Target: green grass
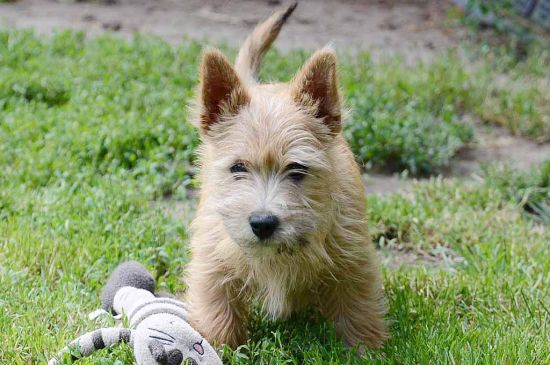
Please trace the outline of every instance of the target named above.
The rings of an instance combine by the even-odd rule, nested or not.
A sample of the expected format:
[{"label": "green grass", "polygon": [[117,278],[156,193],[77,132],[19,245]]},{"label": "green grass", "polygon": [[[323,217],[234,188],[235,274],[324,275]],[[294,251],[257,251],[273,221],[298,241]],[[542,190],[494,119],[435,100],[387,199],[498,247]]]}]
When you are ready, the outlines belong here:
[{"label": "green grass", "polygon": [[[37,185],[46,184],[58,167],[56,163],[59,153],[68,157],[62,169],[73,173],[84,169],[106,174],[121,167],[141,176],[153,175],[159,178],[155,184],[159,194],[169,194],[175,187],[177,178],[189,170],[197,140],[196,132],[187,122],[186,108],[193,94],[201,45],[189,42],[175,48],[158,39],[138,37],[132,42],[102,37],[86,41],[83,34],[71,32],[58,33],[48,40],[40,38],[31,32],[0,32],[0,111],[4,122],[0,133],[9,134],[9,145],[0,147],[3,158],[17,166],[18,173]],[[406,67],[398,58],[375,63],[366,52],[353,58],[342,56],[341,79],[346,105],[351,111],[345,132],[356,155],[365,166],[395,171],[406,169],[414,175],[433,173],[450,164],[453,157],[473,136],[472,128],[461,117],[466,113],[475,114],[484,120],[504,124],[518,133],[543,141],[550,139],[550,122],[548,118],[549,92],[545,70],[550,66],[547,49],[536,48],[525,61],[518,63],[509,59],[504,51],[497,55],[488,50],[479,53],[474,68],[454,52],[441,56],[432,63]],[[275,50],[268,55],[262,75],[271,79],[289,79],[309,55],[305,52],[295,52],[282,57]],[[493,79],[504,74],[513,87],[495,87]],[[33,161],[17,153],[18,148],[34,150]],[[67,166],[71,161],[77,161],[79,165]]]},{"label": "green grass", "polygon": [[477,16],[467,16],[461,20],[466,26],[471,38],[478,40],[472,53],[481,56],[482,75],[488,76],[485,82],[487,87],[481,102],[476,108],[476,114],[484,121],[506,127],[513,133],[541,142],[550,142],[550,73],[550,32],[534,20],[523,18],[516,9],[517,1],[507,0],[470,0],[468,5],[484,14],[491,14],[492,24],[488,27],[482,24]]},{"label": "green grass", "polygon": [[486,50],[484,57],[492,62],[486,62],[495,74],[489,85],[486,96],[478,109],[478,113],[483,120],[504,126],[515,134],[524,136],[539,142],[550,142],[550,72],[550,48],[538,45],[534,45],[529,49],[527,58],[518,64],[510,59],[509,50],[491,51]]},{"label": "green grass", "polygon": [[[0,109],[6,121],[0,133],[10,133],[10,144],[35,151],[39,159],[30,161],[16,153],[17,149],[6,146],[7,159],[18,165],[19,174],[28,176],[37,185],[46,184],[57,167],[55,162],[59,154],[65,154],[69,161],[78,161],[79,166],[63,166],[63,170],[74,172],[85,165],[100,173],[107,173],[122,167],[144,176],[151,167],[163,175],[163,181],[157,181],[158,189],[167,191],[173,188],[174,177],[188,170],[196,142],[196,133],[187,122],[186,108],[195,87],[201,45],[188,43],[176,48],[156,39],[138,38],[132,42],[101,37],[86,42],[82,34],[66,32],[55,35],[51,40],[41,39],[29,32],[2,32],[0,36]],[[399,61],[376,64],[365,54],[355,61],[349,60],[342,63],[342,83],[347,102],[353,111],[346,132],[356,153],[364,164],[397,170],[407,169],[414,174],[433,172],[446,165],[461,146],[472,137],[471,127],[461,122],[460,115],[465,105],[471,105],[476,96],[468,76],[460,66],[457,57],[443,57],[436,67],[420,65],[413,69],[404,68]],[[298,51],[284,58],[273,52],[269,56],[262,74],[278,79],[289,79],[309,55]],[[49,165],[51,169],[36,169],[36,164]],[[45,134],[48,138],[48,145],[39,137]],[[36,176],[39,170],[47,175]]]},{"label": "green grass", "polygon": [[550,223],[550,159],[531,174],[523,174],[507,170],[503,174],[501,170],[493,168],[488,169],[487,173],[491,178],[495,185],[499,187],[501,191],[505,192],[509,198],[517,202],[523,208],[524,212],[535,219],[545,223]]},{"label": "green grass", "polygon": [[[549,231],[521,214],[521,207],[509,192],[510,186],[503,187],[492,179],[483,183],[471,185],[434,180],[416,187],[413,198],[403,196],[369,197],[373,238],[390,256],[398,256],[404,251],[416,253],[435,252],[441,247],[463,258],[463,262],[450,266],[404,266],[394,270],[385,269],[385,285],[391,308],[392,338],[380,352],[368,354],[363,363],[468,363],[546,363],[550,360],[548,275],[550,268]],[[39,363],[77,335],[100,325],[86,320],[86,314],[98,307],[100,289],[109,273],[122,260],[133,258],[144,263],[155,272],[162,288],[173,292],[182,288],[180,274],[187,257],[183,244],[187,237],[181,223],[149,204],[146,187],[122,176],[110,176],[91,183],[73,184],[58,183],[33,190],[4,181],[2,186],[0,232],[0,339],[3,344],[0,362],[8,364]],[[272,363],[318,364],[361,363],[334,338],[331,324],[306,322],[303,318],[285,323],[270,323],[257,315],[252,325],[253,341],[236,352],[225,351],[226,362],[234,364]],[[130,359],[129,350],[101,351],[84,363],[112,362],[117,358]]]},{"label": "green grass", "polygon": [[[167,196],[182,206],[192,205],[187,196],[188,186],[193,185],[191,164],[197,140],[195,131],[189,126],[185,107],[196,81],[196,69],[201,46],[193,43],[174,48],[157,39],[139,38],[131,42],[103,37],[85,40],[83,34],[64,32],[46,40],[28,32],[0,32],[0,259],[0,364],[40,364],[79,334],[110,322],[107,318],[91,323],[86,315],[98,307],[100,290],[112,269],[123,260],[137,259],[154,272],[161,289],[172,292],[183,290],[182,269],[188,259],[186,226],[155,203]],[[224,360],[230,364],[329,364],[352,363],[425,364],[499,363],[542,364],[550,362],[549,313],[550,232],[544,222],[549,221],[549,164],[528,174],[490,168],[484,180],[476,183],[448,182],[435,179],[415,187],[413,194],[368,198],[372,236],[384,257],[398,258],[405,254],[417,257],[421,261],[435,257],[437,263],[384,267],[384,282],[389,301],[392,338],[380,351],[359,359],[337,341],[331,324],[300,317],[288,322],[272,323],[257,314],[251,324],[252,341],[234,352],[224,348]],[[395,61],[379,65],[365,55],[342,61],[342,84],[350,106],[355,109],[345,133],[362,160],[374,166],[397,166],[420,172],[438,170],[471,136],[471,129],[460,122],[461,113],[475,111],[485,84],[463,68],[457,56],[449,53],[431,67],[420,65],[408,70]],[[289,78],[307,54],[299,51],[282,60],[272,51],[262,77]],[[81,364],[132,364],[131,353],[126,347],[99,352]]]}]

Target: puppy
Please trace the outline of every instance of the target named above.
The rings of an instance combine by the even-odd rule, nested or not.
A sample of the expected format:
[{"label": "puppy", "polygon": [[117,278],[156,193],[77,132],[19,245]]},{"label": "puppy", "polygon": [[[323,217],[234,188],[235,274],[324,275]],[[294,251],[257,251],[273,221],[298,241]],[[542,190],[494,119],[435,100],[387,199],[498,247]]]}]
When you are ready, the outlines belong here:
[{"label": "puppy", "polygon": [[241,48],[234,67],[218,50],[208,50],[203,54],[195,115],[202,142],[199,152],[201,192],[197,215],[191,227],[191,260],[187,268],[187,299],[190,304],[190,318],[196,329],[210,341],[235,347],[247,341],[247,312],[252,303],[257,304],[273,318],[283,318],[312,306],[326,318],[334,321],[337,333],[349,346],[366,344],[376,349],[387,336],[387,328],[383,318],[386,310],[376,253],[367,233],[364,190],[359,168],[342,134],[342,110],[338,85],[336,55],[331,49],[325,48],[315,52],[289,83],[259,84],[256,77],[261,60],[296,5],[274,14],[254,30]]}]

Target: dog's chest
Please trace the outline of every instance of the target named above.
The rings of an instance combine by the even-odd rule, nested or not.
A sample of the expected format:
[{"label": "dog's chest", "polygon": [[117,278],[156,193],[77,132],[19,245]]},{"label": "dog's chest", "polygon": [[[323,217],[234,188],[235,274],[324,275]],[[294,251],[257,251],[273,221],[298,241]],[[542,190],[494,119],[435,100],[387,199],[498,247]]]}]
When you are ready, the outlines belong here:
[{"label": "dog's chest", "polygon": [[294,267],[289,267],[285,265],[281,265],[278,267],[269,269],[258,267],[253,268],[247,281],[248,291],[251,295],[262,307],[265,312],[273,318],[285,318],[289,316],[293,313],[302,311],[316,303],[318,299],[317,292],[321,282],[321,274],[318,268],[300,266]]},{"label": "dog's chest", "polygon": [[314,303],[316,299],[315,291],[311,287],[289,288],[287,283],[271,280],[256,289],[256,298],[261,304],[264,311],[271,317],[275,319],[283,319],[289,317],[292,313],[301,312]]}]

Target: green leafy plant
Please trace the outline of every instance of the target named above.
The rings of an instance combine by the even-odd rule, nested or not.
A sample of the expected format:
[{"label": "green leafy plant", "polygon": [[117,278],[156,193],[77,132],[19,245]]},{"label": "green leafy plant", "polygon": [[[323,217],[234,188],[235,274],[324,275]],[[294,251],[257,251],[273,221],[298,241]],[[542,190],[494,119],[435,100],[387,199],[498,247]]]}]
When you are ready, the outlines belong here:
[{"label": "green leafy plant", "polygon": [[528,216],[545,223],[550,223],[550,160],[547,161],[533,169],[528,173],[520,173],[515,171],[510,167],[499,168],[491,167],[486,169],[485,174],[488,180],[493,184],[501,189],[507,196],[518,204]]}]

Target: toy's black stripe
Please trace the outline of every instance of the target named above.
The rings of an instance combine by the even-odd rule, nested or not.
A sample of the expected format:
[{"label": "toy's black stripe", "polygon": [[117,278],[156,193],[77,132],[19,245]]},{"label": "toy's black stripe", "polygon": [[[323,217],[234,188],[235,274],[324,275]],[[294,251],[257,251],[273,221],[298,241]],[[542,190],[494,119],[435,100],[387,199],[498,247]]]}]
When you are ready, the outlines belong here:
[{"label": "toy's black stripe", "polygon": [[74,362],[78,360],[79,358],[80,360],[80,357],[73,354],[71,354],[71,362]]},{"label": "toy's black stripe", "polygon": [[92,334],[92,341],[95,349],[101,349],[105,348],[105,344],[102,336],[102,332],[100,328],[99,330],[94,331]]},{"label": "toy's black stripe", "polygon": [[130,342],[131,332],[129,329],[121,329],[120,333],[119,334],[119,342],[129,343]]}]

